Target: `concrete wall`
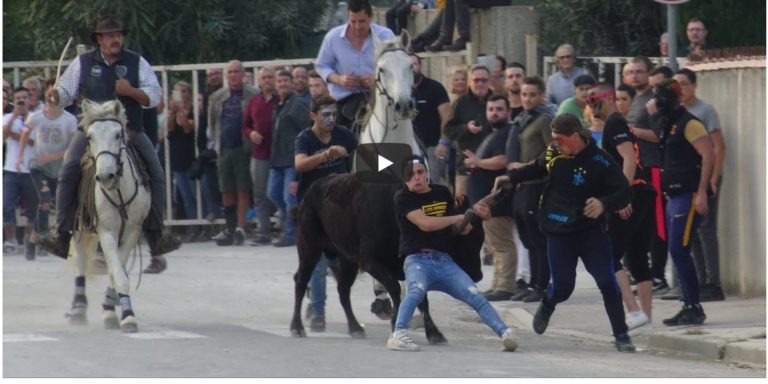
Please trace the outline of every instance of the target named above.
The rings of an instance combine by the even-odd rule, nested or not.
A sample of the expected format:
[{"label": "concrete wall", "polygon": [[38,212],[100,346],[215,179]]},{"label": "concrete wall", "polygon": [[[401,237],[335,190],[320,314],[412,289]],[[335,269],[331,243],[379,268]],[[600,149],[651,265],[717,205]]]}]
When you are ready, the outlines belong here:
[{"label": "concrete wall", "polygon": [[[471,52],[462,53],[469,56],[468,62],[474,63],[477,55],[481,53],[503,55],[508,61],[517,61],[524,64],[537,62],[537,57],[531,57],[527,54],[526,35],[538,36],[538,16],[534,7],[522,6],[504,6],[485,9],[471,9],[470,32],[472,44]],[[412,38],[425,29],[437,14],[437,10],[432,9],[422,11],[410,17],[407,28]],[[374,8],[373,22],[382,25],[386,25],[385,13],[387,8]],[[442,74],[428,74],[435,79],[442,78]]]},{"label": "concrete wall", "polygon": [[719,115],[726,147],[726,157],[723,174],[723,181],[719,203],[718,232],[720,244],[720,265],[723,288],[727,293],[749,296],[764,296],[766,276],[766,120],[766,77],[765,60],[757,61],[700,64],[688,67],[697,72],[698,80],[697,96],[714,105]]}]

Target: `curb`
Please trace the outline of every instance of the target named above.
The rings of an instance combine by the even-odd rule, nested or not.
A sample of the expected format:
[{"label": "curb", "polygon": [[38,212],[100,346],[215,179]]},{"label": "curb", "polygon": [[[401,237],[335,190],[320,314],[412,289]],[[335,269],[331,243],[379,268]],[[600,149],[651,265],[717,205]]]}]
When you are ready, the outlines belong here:
[{"label": "curb", "polygon": [[[664,331],[657,331],[650,334],[637,334],[632,336],[636,344],[647,344],[648,349],[655,352],[675,352],[690,357],[721,361],[728,363],[747,364],[754,367],[766,369],[766,329],[758,327],[722,328],[687,327]],[[527,332],[532,332],[532,323],[533,315],[523,308],[494,306],[502,318],[507,323]],[[546,334],[559,336],[574,337],[601,343],[613,343],[613,338],[609,335],[599,334],[555,327],[549,327]]]},{"label": "curb", "polygon": [[649,341],[649,348],[656,350],[671,351],[687,355],[734,363],[743,363],[762,368],[766,368],[766,349],[765,328],[752,327],[736,328],[711,328],[694,327],[652,334]]}]

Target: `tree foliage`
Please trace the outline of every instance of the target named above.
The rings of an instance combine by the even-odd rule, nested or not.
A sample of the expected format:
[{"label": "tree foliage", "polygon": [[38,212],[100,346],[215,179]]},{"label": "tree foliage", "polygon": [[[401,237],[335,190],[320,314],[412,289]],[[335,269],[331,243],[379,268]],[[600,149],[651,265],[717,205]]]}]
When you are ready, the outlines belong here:
[{"label": "tree foliage", "polygon": [[[543,55],[553,55],[557,46],[564,43],[572,43],[580,56],[632,56],[636,55],[657,56],[659,36],[667,29],[666,6],[651,0],[538,0],[530,3],[537,6],[541,24],[541,47]],[[687,43],[685,36],[685,22],[693,16],[705,20],[709,31],[708,47],[728,47],[754,45],[765,45],[765,18],[766,6],[764,0],[693,0],[678,6],[678,45]]]},{"label": "tree foliage", "polygon": [[89,36],[98,18],[103,15],[114,15],[122,19],[129,29],[127,44],[130,48],[142,53],[153,64],[172,64],[196,62],[221,62],[236,58],[242,60],[257,60],[278,57],[291,58],[315,34],[314,29],[328,5],[328,0],[208,0],[204,1],[188,0],[120,0],[92,0],[82,1],[60,0],[12,0],[6,2],[4,13],[4,56],[6,61],[56,59],[70,36],[74,36],[76,42],[92,46]]}]

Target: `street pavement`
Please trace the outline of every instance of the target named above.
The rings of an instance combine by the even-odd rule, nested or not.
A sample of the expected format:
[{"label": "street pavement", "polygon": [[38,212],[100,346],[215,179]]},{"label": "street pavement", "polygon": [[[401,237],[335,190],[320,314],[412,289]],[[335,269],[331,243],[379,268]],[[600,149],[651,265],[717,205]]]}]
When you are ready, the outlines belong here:
[{"label": "street pavement", "polygon": [[[413,338],[423,349],[416,353],[388,351],[385,346],[390,330],[389,323],[374,316],[368,309],[373,298],[371,277],[361,273],[352,289],[353,310],[367,331],[367,339],[353,340],[347,334],[346,321],[338,301],[333,279],[329,277],[326,333],[307,332],[307,339],[291,338],[289,328],[293,305],[293,274],[298,264],[295,248],[253,247],[249,246],[219,247],[210,242],[187,244],[168,256],[169,268],[160,275],[140,275],[139,258],[135,259],[131,272],[132,302],[140,325],[137,335],[102,328],[99,311],[107,279],[102,273],[88,276],[89,324],[82,326],[69,325],[65,316],[74,292],[73,266],[51,255],[27,262],[22,255],[3,255],[3,376],[12,378],[47,377],[258,377],[273,378],[296,377],[482,377],[708,377],[716,378],[765,377],[765,299],[731,297],[723,302],[704,304],[708,322],[698,327],[664,327],[660,320],[677,312],[680,303],[654,300],[654,331],[633,337],[639,351],[633,354],[617,353],[614,347],[599,293],[590,277],[580,265],[576,291],[568,302],[558,305],[546,334],[534,335],[529,323],[537,305],[508,302],[493,303],[508,324],[517,326],[521,342],[517,352],[502,352],[499,339],[482,323],[471,308],[441,293],[430,293],[431,310],[437,324],[449,341],[447,345],[429,346],[422,329],[412,331]],[[487,289],[493,268],[484,266],[485,279],[478,284],[481,290]],[[762,364],[753,360],[762,352]],[[142,267],[149,262],[145,255]]]}]

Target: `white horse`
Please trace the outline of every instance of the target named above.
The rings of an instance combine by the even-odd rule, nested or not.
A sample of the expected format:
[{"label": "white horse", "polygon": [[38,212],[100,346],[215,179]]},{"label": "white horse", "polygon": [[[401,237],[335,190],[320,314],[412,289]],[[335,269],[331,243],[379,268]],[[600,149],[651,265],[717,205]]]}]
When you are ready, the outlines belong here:
[{"label": "white horse", "polygon": [[372,108],[367,115],[364,126],[360,136],[360,144],[383,143],[399,143],[411,146],[412,153],[424,157],[424,151],[414,133],[412,119],[416,112],[412,98],[413,86],[413,77],[412,62],[407,50],[409,43],[409,34],[404,29],[400,36],[393,39],[382,42],[373,34],[374,44],[376,48],[376,63],[371,104]]},{"label": "white horse", "polygon": [[[91,204],[90,222],[78,226],[72,240],[71,247],[77,274],[74,300],[69,315],[72,324],[87,322],[86,314],[85,277],[87,263],[95,256],[97,245],[101,245],[105,257],[110,284],[106,291],[102,315],[105,327],[109,329],[119,328],[126,333],[138,332],[138,326],[131,304],[129,292],[129,277],[126,264],[130,251],[137,245],[142,226],[150,208],[150,195],[148,187],[140,183],[139,168],[135,158],[129,155],[126,140],[126,114],[120,101],[109,101],[101,104],[84,100],[83,105],[83,120],[81,124],[85,130],[89,149],[86,155],[94,163],[95,175],[84,170],[81,180],[80,204]],[[115,305],[120,305],[122,312],[119,322],[115,311]]]}]

